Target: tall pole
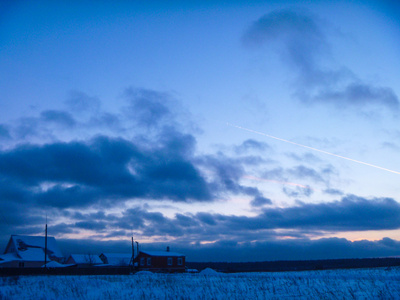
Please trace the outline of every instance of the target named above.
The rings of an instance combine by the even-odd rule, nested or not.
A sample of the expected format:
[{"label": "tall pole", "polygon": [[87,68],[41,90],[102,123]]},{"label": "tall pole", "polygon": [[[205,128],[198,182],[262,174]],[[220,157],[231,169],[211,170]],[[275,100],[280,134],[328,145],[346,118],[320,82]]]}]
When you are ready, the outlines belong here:
[{"label": "tall pole", "polygon": [[133,235],[132,238],[132,254],[131,261],[133,267],[134,264],[134,246]]},{"label": "tall pole", "polygon": [[132,239],[132,259],[136,258],[135,257],[135,246],[133,244],[133,236]]},{"label": "tall pole", "polygon": [[45,232],[45,268],[47,268],[47,223],[46,221]]}]

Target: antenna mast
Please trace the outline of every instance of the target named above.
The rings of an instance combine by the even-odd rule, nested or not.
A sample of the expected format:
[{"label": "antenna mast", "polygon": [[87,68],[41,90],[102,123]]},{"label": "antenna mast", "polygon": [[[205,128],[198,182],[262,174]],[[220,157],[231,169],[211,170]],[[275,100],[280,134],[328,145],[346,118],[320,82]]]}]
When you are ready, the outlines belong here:
[{"label": "antenna mast", "polygon": [[131,263],[133,267],[134,263],[134,246],[133,235],[131,239],[132,243],[132,256],[130,261],[130,265]]},{"label": "antenna mast", "polygon": [[45,268],[47,268],[47,217],[46,215],[46,219],[45,232]]}]

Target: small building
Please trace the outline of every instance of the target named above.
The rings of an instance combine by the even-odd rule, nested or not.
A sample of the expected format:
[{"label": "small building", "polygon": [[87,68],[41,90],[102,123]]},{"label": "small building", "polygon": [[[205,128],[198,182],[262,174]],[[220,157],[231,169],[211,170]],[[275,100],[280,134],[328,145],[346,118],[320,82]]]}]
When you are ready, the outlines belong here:
[{"label": "small building", "polygon": [[157,272],[185,272],[185,255],[175,252],[171,252],[168,246],[166,251],[139,251],[139,253],[135,259],[135,264],[139,270],[145,270]]},{"label": "small building", "polygon": [[0,267],[40,267],[45,264],[45,260],[50,261],[62,262],[63,256],[54,237],[47,237],[47,256],[45,259],[45,237],[41,236],[28,236],[12,235],[6,247],[4,254],[0,256]]},{"label": "small building", "polygon": [[108,265],[115,266],[127,266],[130,264],[132,257],[132,253],[103,253],[99,256],[103,263]]},{"label": "small building", "polygon": [[78,267],[87,267],[104,264],[103,263],[103,262],[98,255],[88,254],[71,254],[68,258],[66,262],[66,264],[74,265]]}]

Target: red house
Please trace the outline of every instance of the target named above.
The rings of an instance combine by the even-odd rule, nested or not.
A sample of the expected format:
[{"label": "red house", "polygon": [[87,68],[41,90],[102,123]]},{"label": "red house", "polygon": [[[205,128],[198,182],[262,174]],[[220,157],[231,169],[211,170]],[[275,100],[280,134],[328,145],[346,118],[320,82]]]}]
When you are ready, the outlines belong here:
[{"label": "red house", "polygon": [[135,259],[135,264],[139,270],[146,270],[156,272],[185,272],[185,255],[175,252],[170,252],[168,246],[166,251],[139,251],[139,253]]}]

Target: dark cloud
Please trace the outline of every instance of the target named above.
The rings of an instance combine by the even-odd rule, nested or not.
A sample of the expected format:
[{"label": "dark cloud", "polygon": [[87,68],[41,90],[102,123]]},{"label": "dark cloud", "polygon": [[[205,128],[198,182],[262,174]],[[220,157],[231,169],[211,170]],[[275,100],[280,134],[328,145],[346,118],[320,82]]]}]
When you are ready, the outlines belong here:
[{"label": "dark cloud", "polygon": [[253,139],[247,139],[240,145],[236,147],[235,148],[236,153],[240,154],[245,153],[252,150],[263,152],[264,151],[269,150],[272,148],[266,143],[260,142]]},{"label": "dark cloud", "polygon": [[272,204],[272,201],[269,199],[261,196],[257,196],[252,200],[250,204],[254,207],[259,207],[263,206],[267,204]]},{"label": "dark cloud", "polygon": [[292,198],[296,198],[309,197],[313,194],[313,190],[308,186],[303,187],[297,186],[284,186],[282,189],[283,193],[289,197]]},{"label": "dark cloud", "polygon": [[97,129],[102,128],[108,128],[114,131],[118,131],[120,133],[126,131],[126,130],[123,125],[121,120],[118,115],[110,113],[104,113],[99,113],[92,116],[88,122],[88,125]]},{"label": "dark cloud", "polygon": [[[232,241],[223,241],[211,244],[187,246],[185,245],[172,245],[178,248],[181,252],[186,253],[188,261],[217,261],[215,262],[227,261],[248,262],[250,257],[252,261],[283,260],[306,260],[344,258],[364,258],[375,257],[396,256],[400,254],[399,248],[400,242],[387,238],[377,241],[356,241],[352,242],[346,239],[332,238],[326,238],[317,240],[303,239],[272,240],[252,243],[240,243]],[[155,245],[150,246],[155,247]]]},{"label": "dark cloud", "polygon": [[24,117],[20,119],[19,119],[17,124],[14,129],[16,138],[21,139],[26,139],[26,138],[39,135],[40,130],[39,129],[39,122],[37,118],[28,117]]},{"label": "dark cloud", "polygon": [[[270,207],[272,208],[263,208],[262,213],[254,217],[238,216],[225,216],[220,214],[202,213],[195,216],[208,229],[218,232],[223,232],[225,236],[230,236],[236,239],[238,232],[245,232],[249,235],[251,231],[257,232],[259,235],[271,230],[284,229],[297,231],[299,233],[313,231],[336,232],[376,230],[390,230],[400,228],[400,204],[394,200],[389,198],[377,198],[369,199],[353,196],[345,196],[342,200],[327,203],[309,204],[299,202],[297,206],[284,208]],[[285,231],[284,235],[289,235]]]},{"label": "dark cloud", "polygon": [[327,194],[334,195],[340,195],[338,196],[344,195],[344,192],[340,190],[336,189],[328,188],[329,189],[325,189],[323,192]]},{"label": "dark cloud", "polygon": [[101,106],[101,104],[100,100],[96,97],[90,96],[83,92],[79,91],[71,91],[68,98],[65,102],[65,103],[69,110],[75,113],[92,112],[98,112]]},{"label": "dark cloud", "polygon": [[391,149],[389,150],[399,151],[400,149],[400,148],[396,143],[390,142],[386,142],[382,143],[382,148]]},{"label": "dark cloud", "polygon": [[265,169],[262,173],[262,178],[273,180],[281,180],[285,178],[285,169],[281,167],[277,167],[277,168],[266,170]]},{"label": "dark cloud", "polygon": [[[348,195],[341,200],[327,203],[309,204],[298,202],[297,206],[284,208],[263,208],[257,216],[235,216],[202,212],[195,214],[177,214],[173,217],[167,217],[159,212],[150,211],[142,207],[137,207],[124,210],[121,214],[106,213],[102,210],[93,213],[65,212],[65,216],[74,222],[67,224],[62,222],[48,228],[54,234],[78,233],[82,230],[93,233],[92,239],[102,239],[117,236],[128,240],[132,233],[138,241],[150,237],[174,237],[174,243],[185,249],[185,253],[200,260],[205,260],[209,257],[217,261],[221,259],[218,254],[224,247],[226,259],[242,261],[250,249],[260,250],[252,260],[283,259],[295,259],[357,257],[364,255],[374,256],[380,253],[393,253],[398,250],[398,242],[389,239],[373,242],[366,241],[358,242],[351,242],[344,239],[330,239],[310,240],[305,236],[312,235],[316,236],[322,232],[337,232],[375,230],[388,230],[400,228],[400,204],[390,198],[379,198],[367,199]],[[15,227],[21,232],[32,234],[43,232],[44,217],[32,215],[27,219],[22,215],[18,218],[14,217],[13,222],[20,225]],[[80,243],[86,245],[86,249],[97,244],[103,244],[90,239]],[[202,256],[193,249],[190,243],[195,243],[198,249],[207,251]],[[21,217],[29,222],[30,226],[21,226]],[[217,241],[207,245],[201,245],[203,241]],[[261,251],[262,247],[268,247],[268,251]],[[74,241],[64,241],[72,245]],[[105,248],[97,248],[101,253]],[[149,249],[157,245],[148,245]],[[211,255],[212,248],[216,255]],[[286,239],[289,235],[293,239]],[[237,249],[232,252],[228,249]],[[332,249],[338,249],[335,253]],[[364,251],[359,250],[364,247]],[[211,256],[207,256],[208,251]]]},{"label": "dark cloud", "polygon": [[346,68],[330,69],[323,65],[323,61],[331,58],[331,52],[327,34],[325,33],[326,23],[310,13],[290,10],[277,10],[265,15],[252,24],[245,33],[242,38],[245,45],[259,48],[265,46],[272,48],[278,48],[282,61],[294,70],[297,74],[295,95],[306,103],[330,103],[340,109],[352,107],[356,108],[371,109],[371,105],[384,107],[392,111],[399,111],[399,99],[391,88],[378,86],[364,82]]},{"label": "dark cloud", "polygon": [[283,187],[283,191],[287,196],[292,197],[300,197],[304,196],[309,197],[313,193],[313,189],[309,185],[313,183],[317,184],[321,184],[325,186],[329,186],[330,178],[337,173],[333,166],[329,165],[323,167],[319,169],[317,169],[303,165],[299,165],[294,167],[288,168],[277,167],[277,168],[263,170],[261,173],[261,178],[268,180],[275,180],[284,184],[289,184]]},{"label": "dark cloud", "polygon": [[49,123],[53,123],[68,128],[74,127],[76,124],[76,122],[71,114],[67,112],[58,110],[48,110],[41,112],[41,113],[40,117],[42,121]]},{"label": "dark cloud", "polygon": [[340,107],[344,105],[351,105],[357,107],[365,105],[376,105],[374,104],[382,105],[395,111],[399,110],[399,100],[397,96],[391,88],[383,87],[377,87],[363,83],[351,82],[342,89],[326,89],[314,97],[314,101],[331,102]]},{"label": "dark cloud", "polygon": [[[240,158],[231,158],[219,152],[216,156],[209,155],[198,159],[199,164],[205,167],[214,175],[210,185],[215,193],[222,195],[229,193],[236,194],[242,194],[254,197],[263,197],[262,193],[258,189],[258,188],[241,185],[239,180],[245,176],[245,166],[244,161]],[[250,159],[250,165],[252,165],[254,161]]]},{"label": "dark cloud", "polygon": [[314,163],[322,161],[318,158],[318,157],[311,153],[305,153],[301,155],[300,155],[296,153],[288,153],[287,156],[299,162]]},{"label": "dark cloud", "polygon": [[171,104],[171,98],[168,93],[159,92],[154,90],[130,88],[125,91],[125,95],[129,102],[129,105],[125,111],[125,113],[140,125],[148,128],[157,127],[163,125],[167,122],[169,123],[173,122],[173,114],[170,108]]},{"label": "dark cloud", "polygon": [[398,217],[400,212],[400,204],[394,200],[389,198],[375,198],[371,200],[354,196],[347,196],[338,201],[328,203],[310,204],[302,204],[296,207],[292,207],[280,209],[264,209],[262,216],[267,222],[277,228],[288,228],[311,229],[333,231],[348,231],[371,230],[383,230],[396,229],[400,227],[400,218]]},{"label": "dark cloud", "polygon": [[122,139],[115,139],[104,137],[98,137],[88,142],[55,143],[42,145],[21,145],[11,150],[0,152],[0,173],[2,177],[24,185],[23,191],[30,193],[31,199],[36,199],[38,203],[57,207],[80,206],[87,206],[103,200],[121,200],[140,197],[151,199],[167,199],[177,201],[203,201],[212,199],[207,183],[191,160],[190,154],[194,142],[192,137],[184,135],[180,136],[170,134],[170,138],[165,140],[163,144],[153,149],[144,149],[132,142]]},{"label": "dark cloud", "polygon": [[318,182],[325,182],[325,181],[321,175],[321,173],[311,168],[300,165],[290,169],[288,169],[288,173],[292,176],[296,178],[302,179],[306,179],[308,181],[313,180],[311,181]]},{"label": "dark cloud", "polygon": [[52,236],[55,235],[62,235],[66,234],[79,233],[79,232],[75,226],[71,226],[70,224],[63,223],[59,223],[56,225],[51,224],[53,225],[48,226],[48,234]]},{"label": "dark cloud", "polygon": [[10,131],[8,126],[4,124],[0,124],[0,139],[10,139],[11,137]]},{"label": "dark cloud", "polygon": [[283,49],[286,53],[284,55],[289,57],[295,64],[312,65],[315,63],[311,61],[315,58],[310,53],[322,53],[328,50],[328,46],[324,35],[320,28],[319,21],[313,16],[308,13],[289,10],[278,10],[262,16],[250,26],[241,39],[246,45],[259,47],[267,43],[272,43],[278,40],[283,40],[285,44]]},{"label": "dark cloud", "polygon": [[106,229],[106,223],[97,221],[98,222],[88,222],[82,221],[80,222],[76,222],[74,225],[75,228],[85,229],[89,230],[102,231],[105,229]]},{"label": "dark cloud", "polygon": [[[363,258],[396,256],[400,255],[400,242],[387,238],[381,240],[373,241],[362,240],[353,242],[342,238],[327,238],[312,240],[305,238],[300,239],[271,240],[256,242],[243,242],[239,240],[222,240],[218,242],[203,244],[197,243],[191,244],[179,242],[145,243],[140,243],[140,248],[149,251],[153,250],[158,251],[166,249],[169,245],[171,250],[185,254],[188,262],[241,262],[256,261],[283,260],[305,260],[326,259],[349,258]],[[105,252],[116,252],[131,253],[131,247],[130,240],[127,236],[126,239],[117,241],[74,240],[70,239],[66,240],[60,239],[56,239],[65,256],[72,253],[94,253],[99,254]]]}]

